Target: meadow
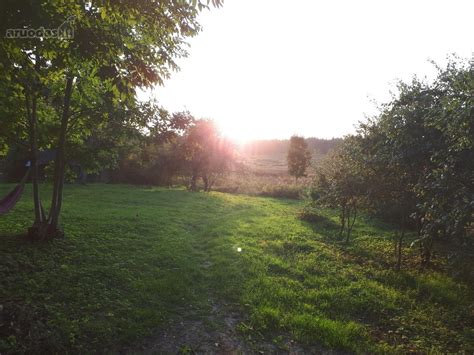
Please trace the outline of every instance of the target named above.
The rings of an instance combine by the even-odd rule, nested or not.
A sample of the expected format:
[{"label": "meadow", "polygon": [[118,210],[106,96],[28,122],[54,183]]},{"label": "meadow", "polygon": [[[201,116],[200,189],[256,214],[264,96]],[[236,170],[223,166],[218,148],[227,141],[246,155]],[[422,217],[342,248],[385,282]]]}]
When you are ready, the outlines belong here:
[{"label": "meadow", "polygon": [[[314,177],[314,169],[309,169],[306,176],[296,179],[288,174],[288,165],[285,153],[255,154],[244,153],[240,156],[241,166],[237,166],[232,169],[218,178],[215,185],[213,186],[213,190],[221,192],[259,196],[295,199],[303,199],[309,196],[310,189],[312,185]],[[322,157],[317,151],[313,151],[312,167],[316,166]]]},{"label": "meadow", "polygon": [[[431,269],[419,270],[415,267],[394,270],[393,240],[394,232],[388,225],[363,217],[356,222],[351,243],[346,244],[338,237],[337,214],[330,210],[316,210],[317,217],[311,222],[298,218],[305,201],[239,195],[216,192],[192,193],[182,189],[153,188],[119,185],[66,185],[62,221],[67,237],[44,243],[25,242],[20,236],[32,222],[31,185],[14,210],[0,218],[0,311],[0,353],[35,352],[179,352],[183,353],[236,350],[253,352],[301,350],[305,352],[316,352],[329,349],[353,353],[425,353],[474,352],[474,295],[471,255],[467,250],[462,263],[439,251]],[[416,264],[416,251],[406,246],[404,265]],[[0,184],[0,195],[4,195],[13,185]]]}]

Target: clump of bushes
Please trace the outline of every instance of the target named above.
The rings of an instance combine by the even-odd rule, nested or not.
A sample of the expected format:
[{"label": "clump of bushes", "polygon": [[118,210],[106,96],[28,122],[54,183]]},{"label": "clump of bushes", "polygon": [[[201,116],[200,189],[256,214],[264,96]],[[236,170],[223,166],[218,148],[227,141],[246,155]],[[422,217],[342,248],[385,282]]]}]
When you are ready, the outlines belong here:
[{"label": "clump of bushes", "polygon": [[472,89],[474,85],[472,62],[451,59],[445,68],[438,68],[438,75],[433,82],[425,82],[414,78],[411,83],[399,82],[397,95],[388,103],[382,106],[379,115],[359,125],[356,134],[347,136],[341,144],[318,165],[311,195],[313,202],[320,206],[338,210],[340,218],[340,235],[345,234],[347,243],[359,212],[363,210],[370,215],[379,217],[397,226],[396,246],[397,254],[397,269],[400,269],[403,257],[402,252],[407,233],[413,231],[418,237],[409,245],[418,247],[421,267],[431,264],[434,245],[449,242],[464,247],[472,238],[469,233],[474,218],[474,192],[472,188],[474,165],[474,128],[472,116]]}]

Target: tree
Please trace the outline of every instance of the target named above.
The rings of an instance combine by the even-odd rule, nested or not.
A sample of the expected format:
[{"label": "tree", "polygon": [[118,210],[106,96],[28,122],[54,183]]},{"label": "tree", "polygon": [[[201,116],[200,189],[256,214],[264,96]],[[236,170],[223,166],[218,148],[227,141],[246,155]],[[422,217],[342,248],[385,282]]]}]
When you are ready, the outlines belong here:
[{"label": "tree", "polygon": [[436,241],[452,239],[464,240],[466,228],[472,220],[474,192],[473,184],[474,134],[473,106],[474,78],[473,63],[462,62],[455,58],[451,58],[446,68],[437,67],[439,76],[432,82],[423,82],[415,79],[409,84],[399,83],[399,94],[384,109],[375,124],[384,138],[384,149],[379,149],[378,154],[382,153],[386,158],[382,164],[397,170],[398,182],[407,187],[404,194],[405,210],[411,212],[411,218],[417,228],[419,237],[416,242],[420,247],[421,265],[426,265],[430,262],[433,246]]},{"label": "tree", "polygon": [[287,155],[288,171],[291,176],[294,176],[296,181],[301,177],[305,176],[306,170],[309,166],[311,161],[311,154],[308,149],[308,146],[305,139],[301,137],[295,135],[290,138],[290,144]]},{"label": "tree", "polygon": [[233,146],[228,140],[221,138],[215,124],[209,120],[198,120],[189,130],[185,137],[184,146],[186,165],[188,172],[190,176],[189,189],[193,191],[198,190],[197,181],[200,176],[204,182],[204,191],[210,191],[217,178],[226,173],[233,161]]},{"label": "tree", "polygon": [[146,132],[139,132],[138,137],[133,142],[134,146],[122,152],[118,168],[113,171],[112,178],[115,182],[141,184],[164,185],[171,185],[173,177],[182,171],[185,160],[183,150],[180,148],[183,143],[183,135],[195,121],[193,116],[188,112],[183,112],[171,113],[162,107],[158,106],[157,102],[147,102],[140,105],[139,115],[149,123],[146,128]]},{"label": "tree", "polygon": [[472,222],[474,211],[474,138],[474,80],[473,59],[469,64],[452,57],[446,68],[438,68],[438,75],[433,82],[421,81],[415,78],[409,83],[399,83],[398,92],[389,103],[383,105],[379,115],[365,123],[360,124],[357,135],[346,137],[341,148],[321,170],[315,194],[328,205],[341,208],[343,226],[348,204],[354,198],[358,205],[362,205],[369,211],[399,226],[397,238],[397,268],[401,268],[403,239],[407,228],[415,228],[419,238],[413,243],[419,245],[422,267],[430,263],[434,243],[440,240],[465,242],[467,228]]},{"label": "tree", "polygon": [[[186,38],[197,34],[201,30],[196,18],[199,11],[208,7],[209,3],[176,1],[153,1],[149,0],[84,2],[42,1],[9,1],[1,2],[0,13],[0,32],[4,33],[11,28],[59,28],[67,18],[74,29],[74,36],[68,39],[39,37],[19,38],[2,37],[0,41],[0,72],[4,96],[9,97],[8,107],[22,107],[22,120],[17,124],[10,120],[12,130],[20,130],[28,137],[32,170],[35,219],[29,233],[32,238],[41,239],[62,235],[59,224],[68,147],[71,140],[86,140],[90,134],[77,128],[101,125],[110,120],[116,109],[131,110],[136,106],[135,92],[138,87],[143,88],[162,83],[172,69],[177,69],[174,59],[186,55],[184,48]],[[49,214],[44,213],[39,193],[37,157],[41,147],[54,148],[56,153],[52,199]],[[213,6],[221,6],[221,0],[212,0]]]},{"label": "tree", "polygon": [[339,209],[340,219],[340,230],[339,235],[342,237],[345,233],[345,242],[349,242],[352,230],[355,223],[359,208],[364,202],[364,181],[355,149],[357,145],[353,143],[356,137],[346,137],[344,143],[328,155],[317,168],[316,175],[311,194],[314,203],[326,207]]},{"label": "tree", "polygon": [[351,152],[352,158],[357,161],[359,176],[362,180],[361,199],[365,210],[393,224],[398,227],[395,237],[396,268],[401,269],[403,245],[406,232],[410,225],[410,216],[414,213],[416,205],[415,195],[411,188],[412,184],[411,175],[405,173],[401,165],[394,159],[392,141],[385,134],[382,127],[373,120],[359,125],[358,134],[343,143],[352,145]]}]

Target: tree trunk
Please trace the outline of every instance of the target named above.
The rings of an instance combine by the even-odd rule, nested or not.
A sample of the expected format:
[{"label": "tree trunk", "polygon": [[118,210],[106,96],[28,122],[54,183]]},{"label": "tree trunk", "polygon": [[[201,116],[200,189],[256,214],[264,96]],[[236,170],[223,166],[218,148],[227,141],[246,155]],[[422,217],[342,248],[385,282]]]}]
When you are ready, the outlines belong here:
[{"label": "tree trunk", "polygon": [[209,192],[210,189],[209,178],[207,175],[203,175],[202,177],[204,184],[204,191]]},{"label": "tree trunk", "polygon": [[403,216],[402,221],[401,232],[399,235],[397,243],[397,266],[396,264],[397,271],[400,271],[401,269],[402,257],[402,253],[403,241],[405,233],[405,219]]},{"label": "tree trunk", "polygon": [[192,191],[196,191],[197,189],[197,171],[196,173],[193,169],[192,173],[190,183],[189,189]]},{"label": "tree trunk", "polygon": [[346,219],[346,207],[347,206],[343,205],[341,211],[340,219],[341,223],[341,227],[340,229],[339,236],[342,237],[344,231]]},{"label": "tree trunk", "polygon": [[69,75],[66,79],[66,84],[64,96],[63,112],[61,118],[61,126],[58,139],[58,143],[56,155],[55,166],[53,192],[50,212],[47,221],[44,216],[44,212],[38,196],[40,216],[39,222],[37,222],[29,229],[28,233],[30,239],[39,240],[49,239],[61,236],[64,234],[58,229],[58,222],[61,208],[63,183],[64,179],[65,165],[65,153],[66,135],[69,116],[70,102],[72,93],[73,81],[73,77]]},{"label": "tree trunk", "polygon": [[350,224],[351,212],[350,207],[348,207],[346,215],[347,213],[346,220],[347,218],[346,227],[346,236],[345,243],[347,244],[349,242],[350,232]]},{"label": "tree trunk", "polygon": [[29,127],[30,155],[30,168],[32,171],[32,177],[33,193],[34,207],[35,217],[34,224],[36,225],[42,223],[44,219],[44,214],[43,216],[39,193],[38,178],[38,170],[37,161],[38,157],[37,128],[37,113],[36,96],[34,93],[30,104],[30,99],[27,87],[25,89],[25,101]]},{"label": "tree trunk", "polygon": [[58,140],[58,145],[55,166],[54,184],[51,208],[49,218],[49,230],[55,234],[59,231],[58,227],[59,217],[62,205],[62,194],[64,182],[65,168],[65,154],[66,136],[69,117],[70,102],[72,94],[73,84],[73,76],[68,75],[66,79],[66,84],[63,109],[61,120],[61,125]]},{"label": "tree trunk", "polygon": [[434,243],[434,241],[433,237],[427,239],[422,242],[422,258],[421,263],[422,267],[425,267],[429,265],[431,261],[432,252],[432,248]]},{"label": "tree trunk", "polygon": [[351,207],[349,207],[347,219],[347,228],[346,243],[348,243],[350,238],[351,232],[355,223],[356,218],[357,214],[357,210],[355,205],[352,207],[353,213],[352,223],[351,220]]}]

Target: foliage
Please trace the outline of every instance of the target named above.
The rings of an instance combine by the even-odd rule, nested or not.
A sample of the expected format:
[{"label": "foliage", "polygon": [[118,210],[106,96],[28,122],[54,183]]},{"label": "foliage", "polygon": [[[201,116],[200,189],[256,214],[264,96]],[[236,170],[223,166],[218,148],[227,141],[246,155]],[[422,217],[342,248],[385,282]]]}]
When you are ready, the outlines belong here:
[{"label": "foliage", "polygon": [[219,177],[227,172],[233,160],[233,146],[230,141],[221,138],[215,125],[212,121],[206,120],[197,120],[184,137],[184,146],[183,146],[186,163],[186,169],[190,177],[189,188],[193,191],[197,191],[197,180],[200,176],[203,179],[205,191],[210,191],[216,180]]},{"label": "foliage", "polygon": [[290,145],[288,151],[287,157],[288,167],[288,171],[290,175],[295,177],[296,180],[301,177],[305,176],[306,170],[309,166],[311,161],[311,154],[309,150],[306,141],[303,137],[296,136],[292,136],[290,140]]},{"label": "foliage", "polygon": [[[61,234],[58,225],[62,202],[63,184],[67,166],[69,145],[84,146],[99,133],[114,133],[116,129],[106,130],[111,126],[119,127],[124,118],[137,107],[135,96],[137,88],[145,88],[162,83],[176,67],[175,59],[186,55],[186,39],[197,34],[201,29],[196,20],[198,13],[209,5],[200,1],[184,2],[139,0],[135,1],[73,2],[55,1],[5,1],[1,3],[0,33],[12,28],[57,28],[67,19],[74,32],[72,38],[13,37],[4,36],[0,42],[0,53],[1,99],[7,132],[0,140],[0,148],[3,152],[15,136],[28,141],[33,172],[35,223],[29,231],[32,238],[54,237]],[[44,215],[39,192],[37,159],[40,148],[53,148],[57,151],[54,172],[54,186],[49,214]],[[213,6],[220,6],[222,1],[212,0]],[[112,124],[113,120],[119,120],[119,124]],[[133,123],[140,124],[140,118]],[[22,108],[14,113],[16,107]]]},{"label": "foliage", "polygon": [[340,235],[346,234],[346,242],[349,241],[352,229],[356,220],[358,208],[365,202],[364,192],[365,188],[363,174],[359,164],[355,158],[356,154],[354,146],[349,143],[355,138],[347,137],[344,144],[340,146],[330,154],[321,163],[316,170],[316,175],[311,196],[315,204],[326,207],[337,208],[340,212]]},{"label": "foliage", "polygon": [[142,185],[171,185],[174,177],[183,171],[185,158],[183,148],[183,136],[196,120],[189,112],[179,112],[171,113],[153,101],[139,104],[137,115],[146,121],[146,132],[140,132],[135,136],[129,136],[128,147],[120,152],[118,159],[118,164],[111,172],[111,182],[118,183],[128,183]]},{"label": "foliage", "polygon": [[379,130],[387,142],[384,156],[391,157],[383,163],[398,167],[399,183],[407,186],[409,190],[402,193],[406,206],[399,206],[410,213],[416,222],[420,236],[419,242],[422,248],[422,263],[429,263],[432,242],[444,238],[463,238],[467,227],[472,219],[474,208],[472,204],[474,197],[473,171],[474,147],[474,127],[473,112],[474,72],[472,68],[473,63],[464,63],[452,59],[444,70],[438,67],[438,75],[434,83],[424,83],[414,79],[412,84],[399,84],[400,95],[384,109],[379,120],[371,125],[379,126]]},{"label": "foliage", "polygon": [[361,124],[357,135],[346,138],[340,152],[336,154],[321,167],[314,196],[328,206],[344,206],[356,200],[366,209],[399,225],[398,242],[400,252],[406,227],[417,228],[419,237],[416,242],[420,247],[421,262],[424,266],[430,262],[433,243],[445,239],[466,242],[467,229],[472,221],[474,210],[474,138],[474,100],[474,79],[473,62],[468,63],[454,59],[450,60],[446,68],[438,68],[438,75],[434,81],[429,83],[415,79],[409,84],[399,83],[399,92],[392,101],[383,106],[379,116]]}]

